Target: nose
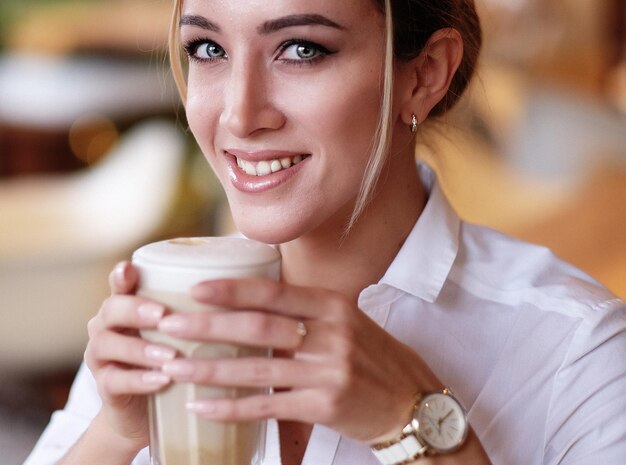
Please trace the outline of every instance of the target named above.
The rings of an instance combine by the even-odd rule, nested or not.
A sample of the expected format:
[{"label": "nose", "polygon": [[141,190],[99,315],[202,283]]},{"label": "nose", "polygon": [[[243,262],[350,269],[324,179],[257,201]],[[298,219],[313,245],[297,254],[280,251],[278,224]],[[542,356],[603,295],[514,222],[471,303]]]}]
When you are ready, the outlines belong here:
[{"label": "nose", "polygon": [[269,78],[264,71],[247,63],[233,66],[225,91],[224,100],[224,108],[220,120],[220,124],[227,128],[232,134],[239,138],[244,138],[264,130],[277,130],[285,124],[285,115],[273,105],[269,85]]}]

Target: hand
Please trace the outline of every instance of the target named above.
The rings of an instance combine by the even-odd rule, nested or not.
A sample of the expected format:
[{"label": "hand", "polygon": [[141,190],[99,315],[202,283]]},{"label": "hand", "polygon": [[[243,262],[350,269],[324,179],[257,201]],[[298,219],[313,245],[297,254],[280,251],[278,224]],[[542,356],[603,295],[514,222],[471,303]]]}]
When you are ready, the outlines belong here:
[{"label": "hand", "polygon": [[[261,279],[207,281],[192,289],[193,298],[203,303],[232,309],[237,311],[179,314],[165,317],[158,328],[175,337],[273,348],[282,356],[271,359],[256,358],[195,360],[181,359],[166,363],[162,369],[176,381],[217,386],[257,387],[272,386],[275,391],[273,395],[258,395],[236,399],[208,399],[195,402],[188,407],[200,416],[216,421],[231,422],[266,418],[323,424],[354,440],[373,441],[394,436],[410,421],[416,392],[437,389],[440,384],[422,360],[409,348],[392,337],[342,295],[331,291],[293,286]],[[304,338],[299,333],[299,322],[303,322],[308,332]]]},{"label": "hand", "polygon": [[97,314],[88,324],[89,340],[85,354],[85,362],[94,375],[103,404],[99,416],[100,424],[104,424],[119,438],[138,450],[149,444],[149,432],[147,414],[146,395],[160,390],[170,382],[170,378],[161,372],[160,368],[165,361],[173,359],[176,354],[173,349],[148,343],[139,337],[139,330],[155,328],[167,310],[162,305],[133,295],[139,276],[130,263],[124,262],[119,264],[111,274],[109,280],[112,294],[102,305]]}]

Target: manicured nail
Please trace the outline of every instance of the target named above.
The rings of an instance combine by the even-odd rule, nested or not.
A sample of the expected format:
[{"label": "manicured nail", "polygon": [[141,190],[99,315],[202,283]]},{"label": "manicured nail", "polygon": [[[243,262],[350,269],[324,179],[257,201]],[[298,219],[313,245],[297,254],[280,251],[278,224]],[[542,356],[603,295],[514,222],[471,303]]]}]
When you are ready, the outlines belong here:
[{"label": "manicured nail", "polygon": [[217,289],[215,284],[209,281],[198,284],[192,287],[191,291],[191,295],[198,300],[203,301],[210,301],[217,296]]},{"label": "manicured nail", "polygon": [[155,385],[159,386],[161,385],[165,385],[171,382],[171,378],[163,373],[156,371],[148,372],[142,375],[142,381],[146,384],[151,385]]},{"label": "manicured nail", "polygon": [[204,400],[200,401],[191,401],[186,403],[186,407],[189,412],[199,414],[206,416],[210,416],[214,415],[217,411],[216,403],[208,400]]},{"label": "manicured nail", "polygon": [[195,367],[193,363],[188,361],[182,360],[176,360],[165,363],[162,368],[163,372],[175,378],[185,378],[191,376],[195,371]]},{"label": "manicured nail", "polygon": [[114,278],[115,282],[119,284],[123,284],[126,282],[128,275],[129,263],[127,262],[122,262],[117,265],[114,270]]},{"label": "manicured nail", "polygon": [[160,346],[154,345],[147,345],[144,350],[146,357],[153,360],[162,362],[169,361],[173,360],[176,356],[176,352],[172,349]]},{"label": "manicured nail", "polygon": [[138,306],[137,311],[141,318],[148,323],[154,324],[161,320],[165,312],[165,307],[157,303],[151,302],[145,302]]},{"label": "manicured nail", "polygon": [[160,321],[158,325],[158,329],[166,333],[173,334],[180,334],[184,332],[188,329],[189,325],[187,318],[177,315],[172,315]]}]

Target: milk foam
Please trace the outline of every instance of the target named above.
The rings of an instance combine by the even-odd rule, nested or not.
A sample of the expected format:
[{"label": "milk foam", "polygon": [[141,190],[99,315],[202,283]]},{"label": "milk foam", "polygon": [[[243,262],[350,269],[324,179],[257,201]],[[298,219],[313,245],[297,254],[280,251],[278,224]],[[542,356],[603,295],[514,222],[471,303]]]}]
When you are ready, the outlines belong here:
[{"label": "milk foam", "polygon": [[176,292],[184,292],[200,281],[225,278],[262,277],[277,279],[280,271],[280,254],[276,248],[262,243],[241,238],[227,237],[198,237],[194,238],[180,238],[153,243],[142,247],[133,254],[132,262],[140,270],[140,287]]}]

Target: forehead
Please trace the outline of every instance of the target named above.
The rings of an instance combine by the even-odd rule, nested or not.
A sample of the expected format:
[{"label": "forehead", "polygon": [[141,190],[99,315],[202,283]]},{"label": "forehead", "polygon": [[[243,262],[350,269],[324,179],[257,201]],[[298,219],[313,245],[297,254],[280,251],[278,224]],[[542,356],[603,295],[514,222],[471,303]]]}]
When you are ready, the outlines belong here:
[{"label": "forehead", "polygon": [[380,11],[376,8],[374,0],[236,0],[181,0],[183,15],[203,15],[222,22],[241,25],[245,23],[258,24],[268,19],[295,14],[319,14],[330,17],[335,21],[339,22],[347,28],[360,25],[366,22],[380,20]]}]

